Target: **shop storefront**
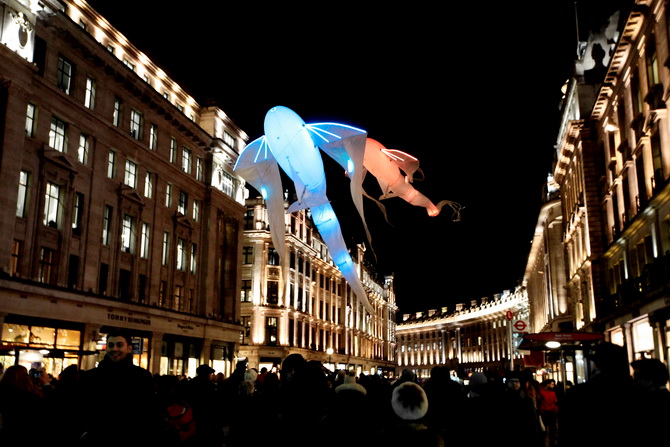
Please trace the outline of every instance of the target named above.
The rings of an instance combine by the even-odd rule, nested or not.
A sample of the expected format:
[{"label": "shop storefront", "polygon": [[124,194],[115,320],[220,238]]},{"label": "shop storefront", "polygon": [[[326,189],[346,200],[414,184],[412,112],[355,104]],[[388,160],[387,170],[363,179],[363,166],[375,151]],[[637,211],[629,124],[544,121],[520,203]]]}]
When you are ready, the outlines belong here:
[{"label": "shop storefront", "polygon": [[43,368],[45,372],[56,376],[71,364],[79,365],[82,357],[95,355],[95,351],[83,351],[82,345],[84,325],[65,321],[15,316],[10,316],[5,317],[2,327],[2,333],[0,337],[0,362],[5,368],[17,364],[28,368]]},{"label": "shop storefront", "polygon": [[193,377],[196,375],[196,370],[200,363],[199,362],[202,345],[202,340],[188,337],[184,337],[166,334],[163,338],[161,350],[160,369],[159,373],[162,375],[169,375]]}]

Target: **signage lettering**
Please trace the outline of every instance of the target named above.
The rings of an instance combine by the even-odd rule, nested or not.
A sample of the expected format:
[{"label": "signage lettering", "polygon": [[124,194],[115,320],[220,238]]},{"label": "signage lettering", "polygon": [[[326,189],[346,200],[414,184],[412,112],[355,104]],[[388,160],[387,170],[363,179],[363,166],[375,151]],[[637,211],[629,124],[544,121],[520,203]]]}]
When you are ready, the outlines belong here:
[{"label": "signage lettering", "polygon": [[143,318],[121,315],[108,312],[107,316],[108,320],[130,323],[139,324],[149,326],[151,325],[151,320],[147,318]]}]

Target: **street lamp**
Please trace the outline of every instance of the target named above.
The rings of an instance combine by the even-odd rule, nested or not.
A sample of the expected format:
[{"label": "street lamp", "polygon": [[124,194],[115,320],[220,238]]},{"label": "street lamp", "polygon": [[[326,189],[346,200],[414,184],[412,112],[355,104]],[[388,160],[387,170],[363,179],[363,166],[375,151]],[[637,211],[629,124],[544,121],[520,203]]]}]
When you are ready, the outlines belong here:
[{"label": "street lamp", "polygon": [[334,371],[334,367],[332,364],[332,355],[334,352],[333,348],[331,347],[330,347],[326,349],[326,353],[328,354],[329,358],[329,364],[331,367],[331,371]]}]

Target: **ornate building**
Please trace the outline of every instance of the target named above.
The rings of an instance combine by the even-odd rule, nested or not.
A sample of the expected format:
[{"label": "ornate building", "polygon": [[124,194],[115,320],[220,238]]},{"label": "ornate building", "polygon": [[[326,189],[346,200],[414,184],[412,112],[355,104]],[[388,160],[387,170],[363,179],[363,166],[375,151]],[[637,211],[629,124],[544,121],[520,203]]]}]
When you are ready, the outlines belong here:
[{"label": "ornate building", "polygon": [[453,375],[464,379],[471,371],[485,371],[491,374],[502,374],[509,369],[518,369],[524,365],[524,356],[516,350],[522,334],[527,331],[528,319],[528,299],[526,291],[522,286],[513,291],[508,291],[495,295],[491,301],[487,298],[471,301],[469,306],[458,304],[452,312],[445,308],[412,314],[404,314],[402,322],[397,325],[398,362],[397,371],[398,376],[405,368],[411,370],[420,378],[425,379],[429,377],[432,369],[437,366],[445,366],[451,370]]},{"label": "ornate building", "polygon": [[240,356],[248,358],[249,364],[256,368],[279,366],[288,354],[299,353],[308,360],[318,360],[332,368],[356,370],[357,374],[384,373],[395,370],[395,324],[396,308],[392,276],[377,278],[364,258],[365,250],[362,245],[357,245],[357,252],[352,256],[372,308],[370,313],[352,291],[329,256],[328,249],[311,220],[307,210],[285,215],[285,234],[288,257],[280,260],[271,241],[267,210],[263,198],[247,199],[242,263],[243,267],[241,292],[242,320],[245,330]]},{"label": "ornate building", "polygon": [[596,330],[605,332],[609,340],[627,347],[630,359],[651,356],[667,361],[670,312],[670,185],[670,128],[667,106],[670,78],[669,64],[670,56],[670,5],[664,0],[638,1],[631,2],[631,13],[623,16],[619,39],[609,47],[610,62],[603,76],[589,121],[588,133],[582,132],[581,140],[587,140],[599,152],[593,172],[587,173],[587,184],[600,194],[603,223],[599,242],[603,247],[601,265],[603,286],[596,299]]},{"label": "ornate building", "polygon": [[[556,156],[551,185],[560,195],[560,211],[553,196],[547,202],[538,221],[538,229],[526,272],[533,330],[539,332],[569,330],[602,334],[606,340],[627,347],[630,361],[647,356],[667,361],[670,314],[670,164],[670,127],[667,114],[670,80],[670,36],[669,5],[663,0],[631,1],[628,10],[617,11],[577,43],[578,57],[574,66],[574,74],[564,87],[563,115],[556,146]],[[556,256],[559,251],[557,230],[560,226],[564,260]],[[560,289],[565,283],[567,298]]]},{"label": "ornate building", "polygon": [[240,254],[244,212],[243,186],[231,169],[247,136],[218,108],[201,106],[83,0],[57,1],[1,0],[0,9],[0,198],[5,211],[0,218],[0,322],[2,327],[0,358],[3,364],[43,365],[54,375],[73,362],[85,369],[93,367],[104,349],[105,334],[110,326],[123,326],[134,332],[135,361],[153,372],[194,375],[196,365],[205,362],[228,374],[240,344]]}]

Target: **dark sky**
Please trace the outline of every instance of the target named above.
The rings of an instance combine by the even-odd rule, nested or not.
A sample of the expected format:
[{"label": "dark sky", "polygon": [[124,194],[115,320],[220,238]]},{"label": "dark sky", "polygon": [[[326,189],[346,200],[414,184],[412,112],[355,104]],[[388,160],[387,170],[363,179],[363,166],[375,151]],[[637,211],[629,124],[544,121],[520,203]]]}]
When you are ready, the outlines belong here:
[{"label": "dark sky", "polygon": [[[447,198],[463,205],[460,222],[454,222],[449,208],[435,218],[397,198],[385,201],[390,223],[385,222],[376,205],[368,201],[365,210],[380,273],[394,273],[399,314],[461,303],[514,288],[522,278],[542,197],[542,187],[550,170],[558,127],[560,88],[570,75],[576,52],[575,5],[573,0],[498,2],[473,9],[471,2],[451,2],[413,9],[405,3],[368,10],[338,2],[312,7],[261,6],[261,2],[210,2],[192,0],[189,8],[165,8],[166,1],[91,0],[93,6],[202,104],[211,97],[253,139],[262,136],[264,115],[272,106],[281,105],[291,108],[307,122],[335,121],[362,128],[388,148],[403,150],[419,158],[425,179],[413,185],[436,203]],[[329,180],[328,194],[336,210],[350,207],[347,180],[337,174]],[[343,222],[345,240],[361,238],[355,218]],[[616,1],[594,0],[580,2],[591,8],[606,4],[609,10]],[[374,197],[381,193],[373,179],[366,179],[365,188]]]}]

